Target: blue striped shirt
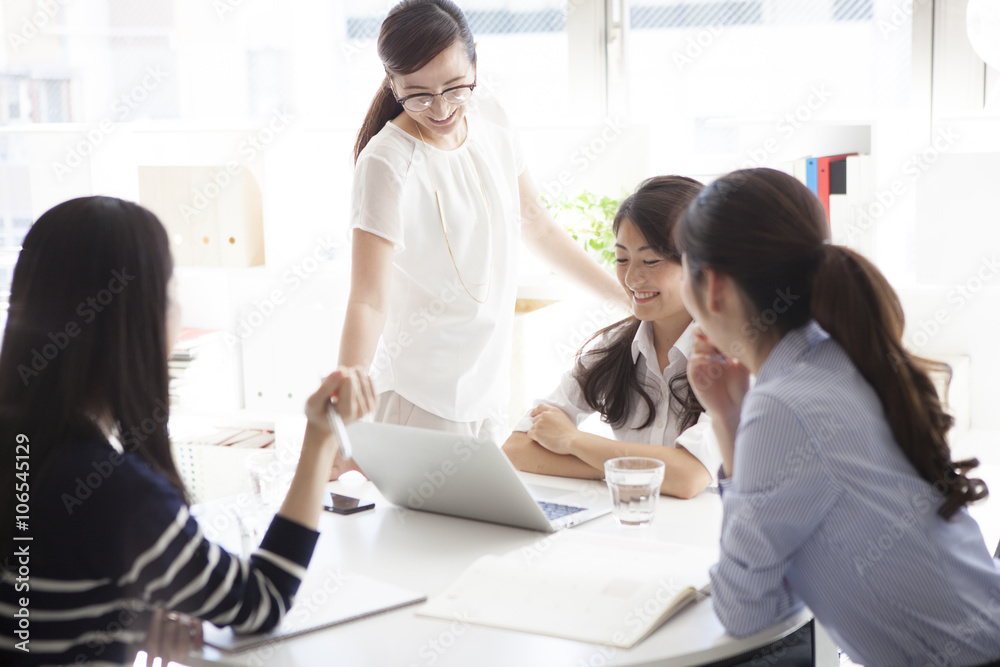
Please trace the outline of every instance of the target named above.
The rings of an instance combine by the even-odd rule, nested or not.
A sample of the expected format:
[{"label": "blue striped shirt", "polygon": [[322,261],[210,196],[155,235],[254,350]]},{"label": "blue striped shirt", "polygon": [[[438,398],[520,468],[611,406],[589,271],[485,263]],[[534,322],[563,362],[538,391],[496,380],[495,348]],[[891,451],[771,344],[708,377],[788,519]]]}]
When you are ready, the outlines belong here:
[{"label": "blue striped shirt", "polygon": [[[135,454],[115,452],[106,442],[80,442],[67,449],[31,494],[32,541],[15,542],[15,555],[7,568],[0,568],[0,665],[117,665],[129,658],[129,645],[144,639],[155,606],[182,612],[246,633],[265,631],[275,627],[289,607],[312,554],[319,533],[277,516],[257,549],[247,561],[233,556],[206,539],[177,490]],[[17,556],[17,549],[28,549],[24,557]]]},{"label": "blue striped shirt", "polygon": [[964,508],[947,521],[936,514],[942,499],[915,471],[895,442],[878,397],[840,346],[814,322],[787,334],[770,353],[744,401],[736,441],[732,478],[721,481],[724,511],[720,561],[712,568],[714,609],[732,635],[744,636],[765,628],[805,603],[853,661],[869,665],[976,665],[1000,658],[1000,565],[992,559],[978,526]]}]

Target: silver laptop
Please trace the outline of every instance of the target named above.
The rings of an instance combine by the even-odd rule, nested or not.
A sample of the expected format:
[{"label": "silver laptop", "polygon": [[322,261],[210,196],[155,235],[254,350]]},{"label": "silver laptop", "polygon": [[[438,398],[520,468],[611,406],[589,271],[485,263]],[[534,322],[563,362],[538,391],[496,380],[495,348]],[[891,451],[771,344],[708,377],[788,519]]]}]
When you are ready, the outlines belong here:
[{"label": "silver laptop", "polygon": [[394,504],[420,510],[550,532],[581,523],[609,512],[611,507],[607,492],[596,488],[589,494],[548,487],[527,486],[497,444],[489,440],[418,428],[358,421],[347,428],[355,461],[384,497]]}]

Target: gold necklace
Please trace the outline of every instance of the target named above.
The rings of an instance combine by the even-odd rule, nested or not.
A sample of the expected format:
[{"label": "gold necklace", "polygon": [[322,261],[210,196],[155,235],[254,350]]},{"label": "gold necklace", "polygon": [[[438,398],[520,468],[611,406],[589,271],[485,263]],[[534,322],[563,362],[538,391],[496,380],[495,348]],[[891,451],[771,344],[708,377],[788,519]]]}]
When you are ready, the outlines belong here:
[{"label": "gold necklace", "polygon": [[[484,304],[488,300],[491,290],[493,259],[492,226],[492,219],[490,205],[475,158],[470,152],[470,159],[476,172],[477,178],[487,213],[487,224],[489,251],[489,267],[487,275],[487,282],[479,283],[467,280],[459,268],[450,244],[444,211],[440,193],[437,183],[430,165],[430,157],[426,142],[423,136],[418,123],[414,120],[414,125],[422,142],[429,172],[434,190],[438,210],[446,245],[454,267],[462,285],[468,295],[477,303]],[[470,292],[469,285],[480,287],[486,284],[486,296],[481,300]]]}]

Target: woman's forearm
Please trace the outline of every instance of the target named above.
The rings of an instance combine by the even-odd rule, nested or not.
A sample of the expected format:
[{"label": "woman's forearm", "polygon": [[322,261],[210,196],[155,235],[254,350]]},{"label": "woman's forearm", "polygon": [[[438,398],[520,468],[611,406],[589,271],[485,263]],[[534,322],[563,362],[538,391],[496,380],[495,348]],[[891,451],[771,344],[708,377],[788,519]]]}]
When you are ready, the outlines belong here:
[{"label": "woman's forearm", "polygon": [[712,426],[721,455],[724,475],[728,478],[732,476],[735,445],[735,433],[738,426],[738,420],[734,426],[723,419],[716,419],[713,415],[712,422]]},{"label": "woman's forearm", "polygon": [[394,250],[393,244],[385,239],[356,228],[353,233],[352,250],[351,285],[340,345],[338,365],[342,367],[358,367],[367,371],[370,367],[387,318]]},{"label": "woman's forearm", "polygon": [[571,440],[570,453],[590,466],[603,471],[605,462],[613,458],[629,456],[647,457],[663,461],[665,465],[664,478],[661,488],[661,493],[682,498],[691,498],[702,492],[711,482],[711,475],[697,458],[685,449],[648,444],[617,441],[581,431]]},{"label": "woman's forearm", "polygon": [[526,169],[518,178],[521,206],[522,238],[529,249],[541,258],[560,274],[588,288],[602,298],[617,304],[628,311],[632,307],[625,292],[614,276],[603,268],[581,248],[553,218],[544,204],[529,173]]},{"label": "woman's forearm", "polygon": [[367,303],[361,302],[349,302],[341,336],[338,365],[369,369],[375,354],[379,338],[386,322],[386,313]]},{"label": "woman's forearm", "polygon": [[623,308],[629,308],[628,298],[615,277],[601,267],[561,228],[545,212],[546,221],[538,221],[532,233],[525,233],[524,238],[525,244],[536,254],[560,274],[586,287],[604,299],[612,302]]},{"label": "woman's forearm", "polygon": [[503,446],[504,452],[513,465],[519,470],[532,473],[586,479],[603,479],[603,466],[599,469],[591,466],[574,456],[554,453],[539,444],[524,432],[514,431]]},{"label": "woman's forearm", "polygon": [[[340,447],[331,425],[330,410],[334,410],[345,423],[350,423],[369,413],[375,408],[376,399],[371,381],[364,369],[356,368],[340,368],[323,379],[319,389],[306,400],[307,423],[301,452],[291,485],[279,512],[282,517],[314,530],[318,524],[324,489]],[[331,400],[335,400],[335,405],[331,407]]]},{"label": "woman's forearm", "polygon": [[322,503],[322,497],[336,453],[337,448],[330,443],[323,442],[322,438],[307,426],[300,458],[290,488],[278,513],[285,518],[298,523],[313,530],[317,529]]}]

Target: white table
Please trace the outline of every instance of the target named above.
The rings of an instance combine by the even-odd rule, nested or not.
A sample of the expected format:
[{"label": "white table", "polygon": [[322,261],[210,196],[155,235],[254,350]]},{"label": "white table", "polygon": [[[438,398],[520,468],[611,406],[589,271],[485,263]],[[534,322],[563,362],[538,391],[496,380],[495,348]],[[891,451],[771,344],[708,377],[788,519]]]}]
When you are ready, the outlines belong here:
[{"label": "white table", "polygon": [[[336,664],[354,667],[437,666],[566,666],[581,667],[656,665],[665,667],[700,664],[734,656],[785,637],[812,619],[805,611],[749,638],[738,639],[728,636],[712,610],[710,599],[690,605],[633,648],[626,650],[563,639],[419,617],[415,605],[278,642],[264,648],[226,655],[210,647],[187,661],[196,667],[223,664],[301,666]],[[446,588],[467,566],[484,554],[502,554],[537,542],[547,536],[538,532],[399,508],[387,503],[370,482],[338,482],[331,483],[328,489],[375,501],[376,509],[352,515],[323,514],[320,526],[321,535],[309,569],[337,566],[432,596]],[[721,501],[718,495],[708,492],[690,501],[660,497],[655,524],[646,528],[621,528],[609,514],[571,529],[716,547],[721,526]],[[598,482],[524,474],[525,481],[552,487],[604,486]],[[817,650],[826,652],[818,664],[836,664],[836,651],[827,640]],[[233,536],[217,535],[226,546],[234,545]]]}]

